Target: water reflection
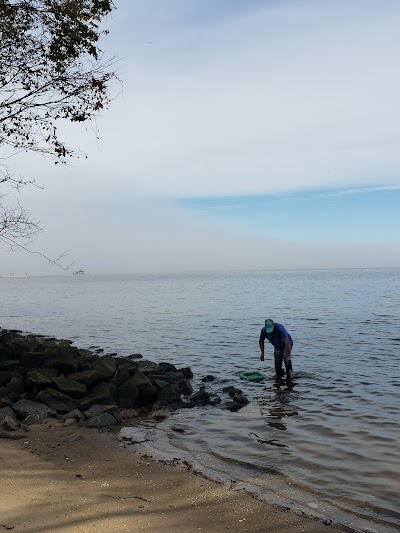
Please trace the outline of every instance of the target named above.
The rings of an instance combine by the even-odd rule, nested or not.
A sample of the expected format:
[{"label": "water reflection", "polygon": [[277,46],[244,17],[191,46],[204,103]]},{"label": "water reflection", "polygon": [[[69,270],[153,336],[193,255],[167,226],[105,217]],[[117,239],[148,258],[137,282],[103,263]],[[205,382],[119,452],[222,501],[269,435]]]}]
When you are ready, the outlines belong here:
[{"label": "water reflection", "polygon": [[[261,415],[265,418],[266,424],[270,427],[282,431],[287,431],[287,426],[284,420],[289,417],[297,416],[298,412],[292,407],[290,405],[293,399],[293,391],[296,385],[296,383],[292,380],[286,380],[280,377],[277,377],[273,385],[274,389],[271,397],[264,397],[259,400],[260,410]],[[277,445],[274,440],[264,441],[276,446]],[[271,392],[271,391],[267,389],[267,394]],[[286,447],[286,445],[281,445],[281,447]],[[267,410],[263,408],[267,406]]]}]

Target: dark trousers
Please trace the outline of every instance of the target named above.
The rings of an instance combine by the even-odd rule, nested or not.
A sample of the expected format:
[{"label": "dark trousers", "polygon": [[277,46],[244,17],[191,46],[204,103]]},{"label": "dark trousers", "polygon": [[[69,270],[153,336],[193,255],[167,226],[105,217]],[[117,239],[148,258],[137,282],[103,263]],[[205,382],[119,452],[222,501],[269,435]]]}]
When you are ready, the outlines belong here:
[{"label": "dark trousers", "polygon": [[283,368],[283,364],[285,361],[287,355],[287,351],[285,347],[283,350],[279,350],[275,348],[274,353],[275,367],[275,371],[277,376],[284,376],[285,372]]}]

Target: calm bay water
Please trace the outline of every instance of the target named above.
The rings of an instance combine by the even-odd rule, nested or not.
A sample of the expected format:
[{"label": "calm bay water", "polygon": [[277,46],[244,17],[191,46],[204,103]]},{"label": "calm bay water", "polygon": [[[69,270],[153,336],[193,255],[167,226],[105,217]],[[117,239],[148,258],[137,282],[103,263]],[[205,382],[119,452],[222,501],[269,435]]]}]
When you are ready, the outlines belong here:
[{"label": "calm bay water", "polygon": [[[217,379],[206,387],[225,401],[230,398],[221,389],[231,384],[242,389],[251,403],[235,414],[219,406],[179,411],[160,424],[145,424],[143,430],[148,440],[147,447],[164,456],[184,458],[208,474],[247,490],[268,501],[353,527],[357,530],[400,531],[400,304],[400,269],[352,270],[249,272],[159,275],[95,276],[0,278],[0,326],[71,339],[80,347],[98,346],[121,356],[139,352],[152,361],[168,361],[180,366],[190,366],[195,374],[193,384],[196,389],[205,375],[212,374]],[[284,324],[294,339],[293,366],[295,375],[293,389],[274,380],[272,348],[267,346],[265,363],[259,361],[258,336],[264,321],[268,316]],[[268,378],[261,384],[240,381],[239,372],[252,369],[264,370]],[[121,433],[128,436],[133,430],[126,427]],[[178,425],[184,432],[179,434],[174,430]]]}]

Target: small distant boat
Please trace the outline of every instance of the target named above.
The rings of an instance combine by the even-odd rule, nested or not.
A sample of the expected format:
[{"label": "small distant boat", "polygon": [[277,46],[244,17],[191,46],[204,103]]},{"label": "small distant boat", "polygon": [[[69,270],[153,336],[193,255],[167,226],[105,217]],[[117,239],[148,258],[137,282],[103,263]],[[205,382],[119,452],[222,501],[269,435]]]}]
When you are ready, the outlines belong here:
[{"label": "small distant boat", "polygon": [[80,269],[76,271],[73,271],[73,275],[84,275],[85,273],[83,269]]}]

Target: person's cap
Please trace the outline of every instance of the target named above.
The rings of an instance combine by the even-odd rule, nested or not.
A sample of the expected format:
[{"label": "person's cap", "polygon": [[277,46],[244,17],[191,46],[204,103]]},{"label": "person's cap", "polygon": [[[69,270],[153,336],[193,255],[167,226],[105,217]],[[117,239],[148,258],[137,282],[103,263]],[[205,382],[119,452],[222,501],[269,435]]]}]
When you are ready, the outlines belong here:
[{"label": "person's cap", "polygon": [[266,333],[272,333],[274,329],[275,324],[274,324],[273,320],[269,319],[268,318],[265,322]]}]

